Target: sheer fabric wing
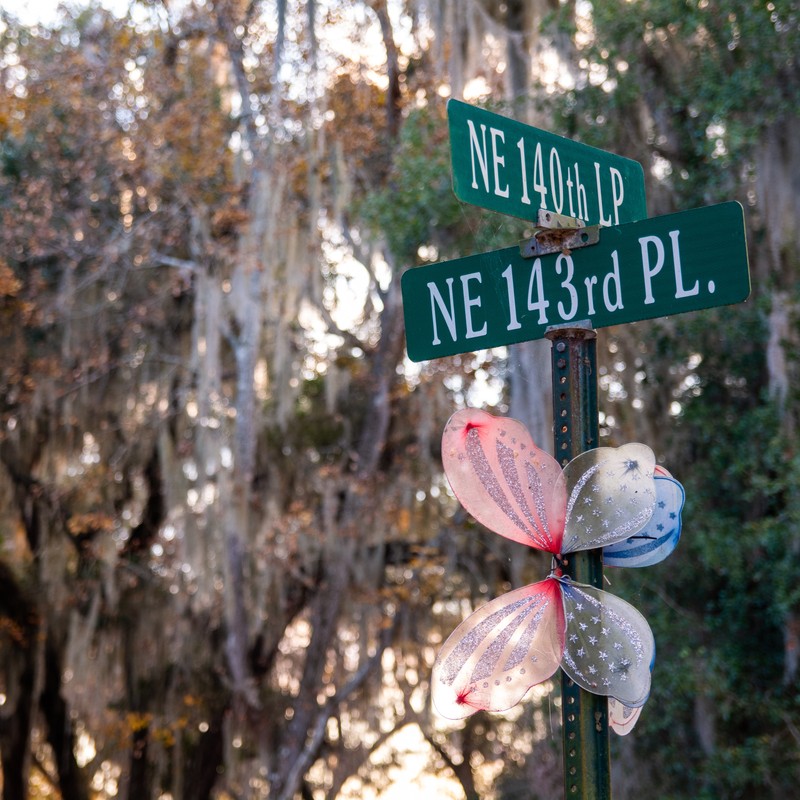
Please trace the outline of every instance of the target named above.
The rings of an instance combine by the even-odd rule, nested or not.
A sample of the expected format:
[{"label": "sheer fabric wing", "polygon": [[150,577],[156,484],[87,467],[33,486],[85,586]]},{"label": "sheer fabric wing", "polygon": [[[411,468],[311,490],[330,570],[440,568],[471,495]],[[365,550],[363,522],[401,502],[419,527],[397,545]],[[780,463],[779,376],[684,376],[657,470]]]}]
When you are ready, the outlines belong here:
[{"label": "sheer fabric wing", "polygon": [[453,415],[446,425],[442,441],[442,455],[445,472],[455,494],[466,510],[485,526],[509,539],[553,553],[560,552],[564,518],[565,498],[560,466],[550,455],[536,447],[524,425],[516,420],[496,417],[476,409],[464,409]]},{"label": "sheer fabric wing", "polygon": [[562,668],[581,687],[595,694],[613,697],[629,707],[639,707],[645,703],[650,691],[651,669],[655,655],[655,642],[647,621],[632,605],[614,595],[593,587],[562,580],[564,607],[566,618],[566,637]]},{"label": "sheer fabric wing", "polygon": [[674,479],[656,474],[655,479],[656,500],[653,515],[646,525],[639,531],[625,540],[611,545],[604,549],[604,563],[609,566],[624,567],[642,567],[654,565],[665,559],[676,547],[680,538],[681,528],[681,515],[686,495],[681,484]]},{"label": "sheer fabric wing", "polygon": [[500,711],[508,709],[520,701],[530,687],[552,676],[560,664],[564,638],[564,620],[560,586],[556,580],[549,578],[538,583],[510,592],[486,604],[465,620],[446,641],[437,658],[432,674],[432,698],[434,706],[441,715],[450,719],[462,719],[479,710]]},{"label": "sheer fabric wing", "polygon": [[655,502],[654,470],[655,458],[650,448],[642,444],[629,444],[618,448],[599,448],[583,453],[571,461],[564,469],[563,478],[566,485],[567,503],[564,539],[561,551],[565,553],[607,546],[630,537],[639,531],[649,520],[652,515]]},{"label": "sheer fabric wing", "polygon": [[625,705],[613,698],[609,698],[608,702],[609,722],[611,729],[619,735],[623,736],[628,734],[635,726],[642,711],[642,707],[631,708]]}]

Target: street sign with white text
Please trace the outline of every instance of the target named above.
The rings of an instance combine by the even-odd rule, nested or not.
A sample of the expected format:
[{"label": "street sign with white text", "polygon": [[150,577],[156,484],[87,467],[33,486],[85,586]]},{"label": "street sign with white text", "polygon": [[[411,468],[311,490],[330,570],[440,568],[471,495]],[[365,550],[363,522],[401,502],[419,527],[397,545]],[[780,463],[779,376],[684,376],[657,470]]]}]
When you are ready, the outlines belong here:
[{"label": "street sign with white text", "polygon": [[745,300],[751,292],[743,213],[740,203],[731,202],[601,229],[598,244],[531,258],[523,257],[518,246],[408,270],[401,277],[408,355],[414,362],[540,338],[550,326],[587,320],[596,328],[736,303]]},{"label": "street sign with white text", "polygon": [[542,209],[582,220],[587,225],[617,225],[647,218],[643,169],[638,162],[556,135],[456,100],[451,98],[447,107],[449,125],[454,192],[462,201],[495,211],[534,221]]}]

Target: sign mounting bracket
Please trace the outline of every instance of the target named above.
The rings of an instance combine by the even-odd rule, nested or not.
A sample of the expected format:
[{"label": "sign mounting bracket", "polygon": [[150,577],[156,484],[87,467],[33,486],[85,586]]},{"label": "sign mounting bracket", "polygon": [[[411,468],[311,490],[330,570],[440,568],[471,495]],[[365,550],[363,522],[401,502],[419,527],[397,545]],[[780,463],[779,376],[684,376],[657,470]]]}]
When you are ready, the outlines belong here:
[{"label": "sign mounting bracket", "polygon": [[538,225],[533,237],[520,243],[520,253],[523,258],[532,258],[558,252],[568,252],[574,249],[599,243],[599,225],[586,226],[583,220],[540,209],[538,215]]}]

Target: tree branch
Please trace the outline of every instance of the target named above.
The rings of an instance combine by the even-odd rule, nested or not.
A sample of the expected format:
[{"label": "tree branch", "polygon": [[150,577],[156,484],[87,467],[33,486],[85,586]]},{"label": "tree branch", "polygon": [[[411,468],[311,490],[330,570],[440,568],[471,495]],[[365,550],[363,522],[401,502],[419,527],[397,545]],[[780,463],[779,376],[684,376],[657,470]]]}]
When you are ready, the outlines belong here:
[{"label": "tree branch", "polygon": [[178,258],[157,252],[152,253],[153,262],[150,266],[154,267],[163,266],[173,267],[195,273],[198,273],[202,271],[200,266],[196,261]]},{"label": "tree branch", "polygon": [[387,125],[390,137],[395,139],[399,129],[401,105],[400,74],[398,51],[393,35],[386,0],[372,0],[370,4],[379,21],[384,44],[386,50],[388,86],[386,96]]},{"label": "tree branch", "polygon": [[277,800],[292,800],[299,787],[303,776],[316,758],[323,741],[328,722],[336,709],[361,687],[373,670],[380,664],[383,653],[391,641],[396,625],[396,618],[390,626],[382,631],[375,654],[362,666],[342,688],[326,701],[317,719],[311,734],[298,758],[294,762]]},{"label": "tree branch", "polygon": [[255,155],[259,148],[259,139],[255,122],[255,116],[250,97],[250,88],[244,68],[244,49],[241,41],[235,33],[236,26],[223,2],[215,2],[214,9],[217,21],[217,30],[228,52],[236,86],[241,99],[240,121],[244,128],[244,136],[251,153]]}]

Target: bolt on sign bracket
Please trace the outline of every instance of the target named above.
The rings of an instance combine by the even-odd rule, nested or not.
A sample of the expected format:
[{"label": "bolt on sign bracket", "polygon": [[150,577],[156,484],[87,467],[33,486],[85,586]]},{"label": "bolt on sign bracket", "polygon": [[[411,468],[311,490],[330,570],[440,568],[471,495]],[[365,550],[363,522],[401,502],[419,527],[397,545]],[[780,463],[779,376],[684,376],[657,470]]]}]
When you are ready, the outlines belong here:
[{"label": "bolt on sign bracket", "polygon": [[589,226],[576,228],[538,228],[533,237],[520,243],[520,253],[523,258],[530,258],[560,252],[569,251],[599,243],[599,226]]},{"label": "bolt on sign bracket", "polygon": [[583,220],[540,209],[538,213],[538,226],[535,230],[533,237],[520,243],[520,253],[523,258],[532,258],[558,252],[567,252],[578,248],[592,245],[599,242],[599,226],[586,226]]}]

